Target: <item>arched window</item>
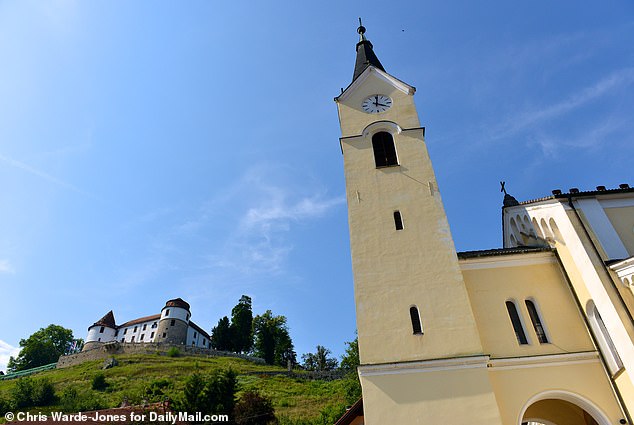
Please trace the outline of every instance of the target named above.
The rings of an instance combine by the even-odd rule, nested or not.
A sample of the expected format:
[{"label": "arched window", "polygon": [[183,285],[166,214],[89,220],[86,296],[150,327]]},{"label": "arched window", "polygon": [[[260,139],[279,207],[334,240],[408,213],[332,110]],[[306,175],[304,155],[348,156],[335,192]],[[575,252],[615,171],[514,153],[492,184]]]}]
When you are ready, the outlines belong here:
[{"label": "arched window", "polygon": [[376,167],[382,167],[398,165],[394,141],[392,135],[387,132],[378,132],[372,136],[372,143],[374,154]]},{"label": "arched window", "polygon": [[539,343],[547,343],[549,342],[545,331],[540,318],[536,307],[533,301],[529,300],[524,300],[534,329],[537,335]]},{"label": "arched window", "polygon": [[506,301],[506,305],[511,322],[514,329],[517,340],[520,345],[524,345],[528,344],[528,342],[521,320],[516,307],[515,303],[511,301]]},{"label": "arched window", "polygon": [[589,322],[602,353],[606,361],[608,368],[612,374],[614,374],[624,367],[614,343],[596,306],[593,301],[590,301],[588,307],[588,312]]},{"label": "arched window", "polygon": [[403,230],[403,224],[402,217],[400,211],[394,211],[394,215],[395,229],[398,230]]},{"label": "arched window", "polygon": [[421,335],[423,334],[421,321],[418,309],[416,306],[412,306],[411,308],[410,306],[410,316],[412,324],[413,334],[417,335]]}]

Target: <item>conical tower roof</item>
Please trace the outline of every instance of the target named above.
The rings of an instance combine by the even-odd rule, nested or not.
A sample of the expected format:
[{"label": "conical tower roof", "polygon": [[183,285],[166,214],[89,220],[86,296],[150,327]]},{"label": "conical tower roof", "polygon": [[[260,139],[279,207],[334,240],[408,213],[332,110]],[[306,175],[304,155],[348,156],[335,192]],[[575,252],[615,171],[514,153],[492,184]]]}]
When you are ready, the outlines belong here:
[{"label": "conical tower roof", "polygon": [[366,39],[365,34],[366,29],[361,23],[361,19],[359,19],[360,25],[357,30],[360,36],[360,40],[356,45],[356,51],[357,53],[353,77],[353,81],[360,76],[367,67],[373,66],[384,71],[385,70],[378,58],[374,52],[372,43]]},{"label": "conical tower roof", "polygon": [[103,326],[108,327],[114,329],[116,329],[116,325],[114,315],[112,310],[109,311],[109,312],[91,326],[91,327],[98,326]]}]

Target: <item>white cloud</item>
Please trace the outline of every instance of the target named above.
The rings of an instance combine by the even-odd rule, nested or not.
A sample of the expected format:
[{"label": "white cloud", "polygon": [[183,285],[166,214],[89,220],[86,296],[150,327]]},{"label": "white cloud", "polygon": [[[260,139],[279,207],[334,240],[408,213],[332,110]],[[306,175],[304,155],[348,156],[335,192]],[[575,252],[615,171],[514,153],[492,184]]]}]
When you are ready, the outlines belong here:
[{"label": "white cloud", "polygon": [[565,114],[605,95],[615,89],[624,87],[634,82],[634,68],[625,68],[613,73],[599,81],[595,84],[582,90],[577,94],[575,94],[557,103],[551,105],[547,105],[541,108],[527,111],[513,116],[505,120],[494,132],[494,138],[500,138],[512,135],[526,129],[536,127],[541,123],[556,118]]},{"label": "white cloud", "polygon": [[7,372],[6,371],[6,367],[9,360],[10,356],[16,357],[20,351],[19,347],[14,347],[4,341],[0,340],[0,370]]},{"label": "white cloud", "polygon": [[0,273],[11,274],[15,274],[15,269],[7,259],[0,259]]}]

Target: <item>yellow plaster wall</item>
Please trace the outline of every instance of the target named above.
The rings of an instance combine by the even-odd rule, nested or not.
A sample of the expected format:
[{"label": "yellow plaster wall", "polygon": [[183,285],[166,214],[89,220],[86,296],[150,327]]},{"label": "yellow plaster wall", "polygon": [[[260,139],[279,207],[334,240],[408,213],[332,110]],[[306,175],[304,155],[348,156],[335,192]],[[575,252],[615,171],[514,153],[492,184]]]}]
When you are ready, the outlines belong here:
[{"label": "yellow plaster wall", "polygon": [[[495,266],[494,262],[490,268],[483,268],[462,270],[485,352],[495,358],[592,351],[594,347],[582,317],[552,252],[536,254],[507,257],[506,260],[519,259],[527,260],[532,259],[540,264],[506,267]],[[519,345],[505,304],[508,299],[514,300],[522,319],[529,344]],[[549,342],[540,345],[525,304],[525,299],[530,299],[537,305]],[[463,260],[462,265],[468,265],[470,260]]]},{"label": "yellow plaster wall", "polygon": [[503,424],[508,425],[519,425],[521,412],[532,398],[548,391],[552,392],[567,393],[584,399],[599,407],[602,412],[609,418],[610,423],[617,424],[623,416],[608,380],[599,361],[586,363],[551,366],[503,369],[490,368],[490,378],[498,403]]},{"label": "yellow plaster wall", "polygon": [[627,250],[630,256],[634,256],[634,207],[622,207],[618,208],[605,208],[604,210],[613,226]]},{"label": "yellow plaster wall", "polygon": [[362,377],[362,382],[366,425],[407,424],[427,425],[432,424],[448,424],[493,425],[501,423],[496,401],[489,382],[486,368],[476,368],[414,373]]},{"label": "yellow plaster wall", "polygon": [[[454,245],[421,129],[415,129],[393,134],[400,166],[376,168],[370,134],[342,139],[348,208],[360,354],[362,364],[372,364],[477,354],[482,352],[468,297],[457,262]],[[345,103],[339,102],[343,134],[359,134],[371,122],[392,121],[404,128],[418,125],[412,96],[397,91],[390,91],[383,81],[370,78]],[[366,114],[360,111],[361,102],[368,96],[377,93],[389,93],[393,97],[394,107],[383,114]],[[413,304],[419,309],[425,335],[413,335],[409,312]],[[404,231],[395,230],[393,214],[398,209],[402,214]]]}]

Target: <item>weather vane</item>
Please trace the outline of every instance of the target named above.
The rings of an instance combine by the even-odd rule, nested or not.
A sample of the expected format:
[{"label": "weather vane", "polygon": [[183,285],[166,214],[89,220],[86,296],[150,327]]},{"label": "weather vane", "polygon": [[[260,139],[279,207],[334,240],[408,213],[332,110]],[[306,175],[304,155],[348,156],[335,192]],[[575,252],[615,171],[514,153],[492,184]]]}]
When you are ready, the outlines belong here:
[{"label": "weather vane", "polygon": [[505,181],[500,181],[501,189],[500,191],[504,193],[506,196],[507,194],[505,187]]}]

